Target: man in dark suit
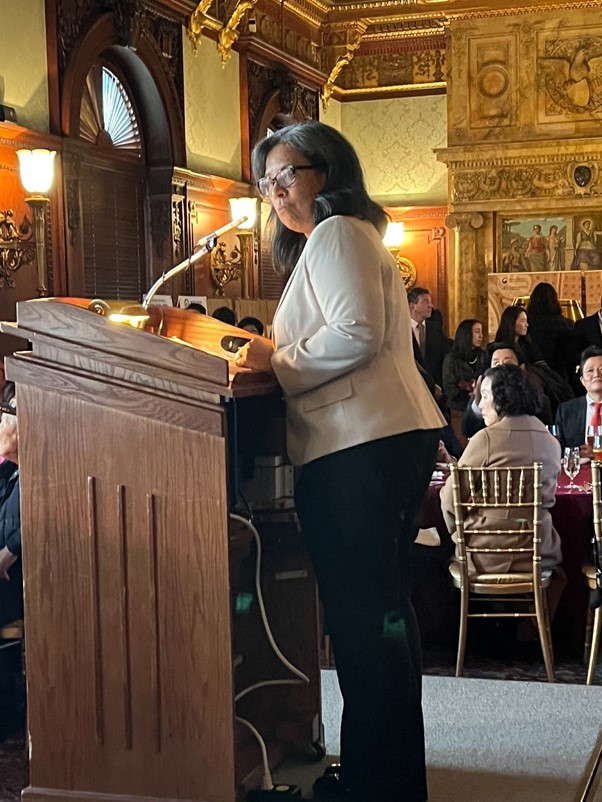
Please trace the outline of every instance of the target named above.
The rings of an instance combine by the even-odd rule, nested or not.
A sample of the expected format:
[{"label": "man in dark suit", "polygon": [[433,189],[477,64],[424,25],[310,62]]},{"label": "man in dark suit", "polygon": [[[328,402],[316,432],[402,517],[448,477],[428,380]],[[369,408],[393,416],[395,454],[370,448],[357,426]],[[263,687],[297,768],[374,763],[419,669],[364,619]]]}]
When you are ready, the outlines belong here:
[{"label": "man in dark suit", "polygon": [[562,447],[571,446],[580,446],[582,455],[591,458],[592,454],[591,445],[587,443],[587,431],[589,426],[602,427],[602,347],[594,346],[587,347],[582,353],[580,363],[580,380],[586,391],[586,395],[561,403],[558,408],[556,418],[559,439]]},{"label": "man in dark suit", "polygon": [[576,357],[576,361],[580,360],[581,353],[589,346],[602,347],[602,309],[600,309],[593,314],[575,322],[572,333],[574,350]]},{"label": "man in dark suit", "polygon": [[442,367],[444,358],[450,349],[451,344],[443,329],[439,319],[432,320],[433,304],[429,290],[421,287],[414,287],[408,293],[408,300],[412,327],[414,354],[416,360],[424,369],[439,388],[438,397],[442,386]]}]

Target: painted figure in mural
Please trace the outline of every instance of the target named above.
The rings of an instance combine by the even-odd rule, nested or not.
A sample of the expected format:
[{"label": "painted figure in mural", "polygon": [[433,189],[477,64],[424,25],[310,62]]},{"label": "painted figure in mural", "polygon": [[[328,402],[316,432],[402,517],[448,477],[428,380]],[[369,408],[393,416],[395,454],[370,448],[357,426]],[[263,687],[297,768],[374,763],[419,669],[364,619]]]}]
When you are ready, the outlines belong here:
[{"label": "painted figure in mural", "polygon": [[600,269],[602,260],[600,252],[597,247],[596,242],[596,233],[593,228],[593,223],[591,219],[587,218],[581,222],[580,227],[575,242],[575,252],[571,268],[575,270],[580,269]]},{"label": "painted figure in mural", "polygon": [[562,240],[558,232],[558,225],[551,225],[546,239],[547,253],[547,266],[549,271],[557,271],[563,269],[562,260]]},{"label": "painted figure in mural", "polygon": [[526,248],[525,256],[532,272],[544,271],[548,269],[547,262],[546,241],[541,231],[541,225],[535,223],[532,233],[528,239],[527,250]]},{"label": "painted figure in mural", "polygon": [[528,266],[524,256],[520,249],[519,240],[518,238],[513,238],[511,242],[509,250],[503,256],[502,264],[503,272],[528,272]]}]

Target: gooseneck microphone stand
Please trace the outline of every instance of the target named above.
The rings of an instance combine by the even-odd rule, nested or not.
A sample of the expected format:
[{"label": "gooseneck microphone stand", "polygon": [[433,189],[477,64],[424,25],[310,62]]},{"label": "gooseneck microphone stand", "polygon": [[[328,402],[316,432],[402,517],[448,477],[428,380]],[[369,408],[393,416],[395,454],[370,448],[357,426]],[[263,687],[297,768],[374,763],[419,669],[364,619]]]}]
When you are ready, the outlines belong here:
[{"label": "gooseneck microphone stand", "polygon": [[153,297],[164,283],[181,272],[187,269],[207,253],[214,249],[217,243],[219,236],[229,231],[238,227],[248,220],[248,216],[243,216],[229,223],[200,239],[195,247],[199,248],[194,253],[177,265],[166,271],[154,282],[143,301],[142,306],[145,310],[148,309]]}]

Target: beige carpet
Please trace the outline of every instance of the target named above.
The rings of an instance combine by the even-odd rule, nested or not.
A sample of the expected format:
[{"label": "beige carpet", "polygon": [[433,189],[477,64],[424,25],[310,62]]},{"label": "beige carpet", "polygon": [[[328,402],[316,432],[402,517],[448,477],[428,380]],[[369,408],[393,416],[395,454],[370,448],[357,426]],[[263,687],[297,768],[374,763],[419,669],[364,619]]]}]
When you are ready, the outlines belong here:
[{"label": "beige carpet", "polygon": [[[578,802],[591,769],[593,756],[602,746],[602,686],[567,685],[429,676],[424,678],[424,703],[430,802]],[[342,704],[334,671],[322,671],[324,716],[327,753],[334,755],[339,753],[338,733]],[[602,784],[599,771],[587,802],[602,802]],[[311,786],[311,778],[305,775],[303,785]]]}]

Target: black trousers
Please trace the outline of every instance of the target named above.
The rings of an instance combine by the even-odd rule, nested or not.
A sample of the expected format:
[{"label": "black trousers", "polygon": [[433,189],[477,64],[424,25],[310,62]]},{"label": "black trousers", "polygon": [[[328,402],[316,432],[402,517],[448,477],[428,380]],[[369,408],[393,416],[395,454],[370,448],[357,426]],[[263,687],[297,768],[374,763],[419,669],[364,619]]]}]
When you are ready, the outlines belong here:
[{"label": "black trousers", "polygon": [[427,796],[421,692],[421,661],[419,632],[411,601],[410,548],[416,532],[415,520],[432,472],[440,434],[439,430],[410,432],[367,443],[316,460],[303,467],[295,492],[297,511],[317,577],[328,632],[331,638],[344,705],[341,733],[341,760],[343,781],[351,787],[353,802],[423,802]]}]

